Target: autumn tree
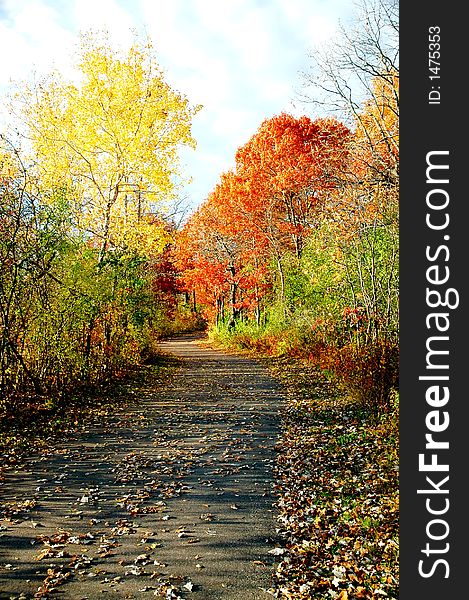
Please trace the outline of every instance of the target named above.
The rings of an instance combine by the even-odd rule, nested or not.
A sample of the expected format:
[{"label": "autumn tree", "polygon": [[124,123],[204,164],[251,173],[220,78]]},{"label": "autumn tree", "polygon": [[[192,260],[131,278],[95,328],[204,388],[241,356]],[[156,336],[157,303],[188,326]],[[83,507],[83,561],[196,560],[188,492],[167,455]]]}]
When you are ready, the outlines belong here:
[{"label": "autumn tree", "polygon": [[96,298],[90,302],[89,318],[84,344],[84,352],[87,363],[91,360],[93,340],[104,337],[103,346],[110,348],[120,331],[112,307],[117,307],[120,290],[125,288],[128,267],[160,253],[169,241],[164,222],[164,211],[175,197],[182,174],[179,166],[178,153],[182,145],[196,146],[191,134],[191,121],[198,108],[191,106],[187,98],[169,86],[157,61],[150,42],[142,43],[137,39],[128,51],[118,51],[112,48],[105,34],[83,34],[76,58],[77,81],[67,81],[58,73],[53,73],[34,85],[23,85],[17,92],[14,103],[31,149],[29,179],[36,184],[30,187],[33,193],[48,191],[51,202],[59,195],[67,201],[71,216],[70,235],[87,243],[95,252],[95,267]]},{"label": "autumn tree", "polygon": [[187,98],[169,86],[157,61],[150,43],[135,42],[128,52],[118,52],[111,47],[105,35],[90,34],[82,36],[77,58],[78,83],[65,81],[58,73],[53,73],[33,87],[26,85],[15,96],[21,105],[21,114],[34,154],[36,176],[42,187],[64,188],[73,200],[75,227],[91,236],[99,250],[99,261],[103,260],[108,249],[151,251],[164,245],[164,234],[151,218],[174,196],[179,175],[178,150],[183,145],[195,146],[191,133],[191,121],[198,108],[191,106]]},{"label": "autumn tree", "polygon": [[[178,253],[182,256],[190,252],[191,260],[192,285],[204,282],[203,287],[216,291],[215,295],[217,322],[224,321],[226,308],[230,328],[235,324],[242,310],[253,310],[256,316],[256,322],[260,320],[260,307],[265,285],[266,242],[258,235],[251,215],[245,213],[240,207],[242,195],[244,191],[240,178],[232,170],[221,174],[219,181],[206,200],[191,218],[184,228],[178,243]],[[183,276],[188,281],[188,262]]]},{"label": "autumn tree", "polygon": [[[184,278],[189,287],[207,301],[216,305],[216,321],[223,320],[225,315],[225,301],[229,302],[231,319],[235,321],[237,313],[237,293],[239,285],[240,257],[240,249],[234,235],[230,234],[230,220],[225,220],[222,207],[219,201],[222,186],[219,182],[207,199],[191,218],[184,228],[178,241],[178,253],[181,258],[186,257]],[[230,197],[225,197],[226,205],[230,205]]]},{"label": "autumn tree", "polygon": [[[342,25],[338,35],[328,43],[310,52],[310,66],[303,74],[303,86],[298,97],[303,104],[326,110],[330,114],[335,114],[360,132],[361,141],[368,145],[367,153],[374,158],[369,164],[374,167],[374,176],[396,184],[398,176],[398,140],[396,126],[399,115],[399,8],[397,0],[358,0],[351,23]],[[387,150],[383,158],[383,148]]]},{"label": "autumn tree", "polygon": [[307,104],[334,112],[347,121],[353,131],[350,147],[351,154],[344,186],[328,199],[328,218],[335,229],[335,238],[346,273],[352,299],[352,310],[361,310],[366,314],[373,338],[390,335],[395,337],[397,328],[397,300],[399,160],[399,7],[396,0],[359,0],[351,22],[341,26],[339,34],[327,44],[310,54],[310,69],[303,76],[304,89],[300,99]]},{"label": "autumn tree", "polygon": [[223,262],[218,260],[205,245],[205,240],[203,234],[203,228],[199,226],[203,221],[198,219],[200,213],[196,212],[177,237],[175,249],[176,263],[181,275],[181,283],[187,297],[187,303],[191,305],[191,310],[195,313],[202,308],[204,316],[214,320],[217,324],[223,321],[225,317],[225,302],[229,287],[226,266]]},{"label": "autumn tree", "polygon": [[359,181],[365,178],[370,182],[383,183],[388,187],[398,187],[399,159],[399,81],[398,74],[394,72],[394,76],[384,79],[375,77],[372,81],[373,96],[364,102],[362,111],[357,113],[354,143],[354,152],[355,162],[353,173]]},{"label": "autumn tree", "polygon": [[277,265],[282,299],[285,285],[282,258],[286,251],[291,250],[300,260],[306,238],[314,226],[319,214],[319,209],[330,191],[340,185],[347,154],[348,128],[334,119],[318,119],[314,121],[305,116],[299,118],[284,113],[263,121],[258,130],[246,144],[238,149],[236,156],[236,172],[245,189],[239,196],[239,203],[252,225],[266,240]]},{"label": "autumn tree", "polygon": [[51,395],[56,402],[69,389],[102,382],[145,354],[164,319],[162,304],[172,302],[167,312],[174,308],[175,289],[170,268],[162,253],[171,237],[164,217],[168,205],[176,198],[182,174],[177,158],[181,145],[194,146],[190,125],[197,108],[167,84],[150,45],[136,41],[127,52],[113,50],[104,35],[89,34],[82,36],[76,63],[76,78],[69,82],[55,72],[35,84],[18,86],[11,105],[25,139],[23,153],[12,147],[0,149],[0,234],[0,386],[11,410],[13,398],[26,399],[30,393]]},{"label": "autumn tree", "polygon": [[[348,291],[349,309],[361,313],[363,341],[375,343],[380,340],[397,340],[398,322],[399,192],[397,175],[399,162],[399,138],[398,107],[395,100],[398,90],[391,89],[382,79],[373,79],[372,84],[374,96],[363,104],[363,109],[357,116],[355,132],[351,143],[352,157],[349,162],[348,180],[339,192],[330,197],[327,207],[328,219],[333,229],[338,255],[338,260],[345,275]],[[398,87],[398,79],[394,78],[393,85]]]},{"label": "autumn tree", "polygon": [[242,313],[254,314],[256,323],[260,325],[263,300],[271,289],[272,277],[272,265],[276,265],[279,281],[281,303],[284,309],[284,257],[290,252],[300,261],[306,239],[320,218],[320,208],[328,194],[340,184],[341,172],[347,159],[347,142],[349,135],[347,128],[333,119],[311,120],[306,117],[296,118],[285,113],[263,122],[254,136],[236,152],[236,169],[222,174],[218,183],[183,229],[178,245],[184,280],[206,298],[210,289],[215,295],[217,322],[223,319],[225,301],[229,311],[228,326],[233,327]]}]

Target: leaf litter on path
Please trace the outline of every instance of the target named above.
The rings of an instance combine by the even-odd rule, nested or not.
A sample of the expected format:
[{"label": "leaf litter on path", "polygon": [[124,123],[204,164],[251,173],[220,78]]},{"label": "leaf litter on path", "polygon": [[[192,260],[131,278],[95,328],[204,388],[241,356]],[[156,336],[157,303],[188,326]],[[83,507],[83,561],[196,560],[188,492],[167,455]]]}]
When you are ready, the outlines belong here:
[{"label": "leaf litter on path", "polygon": [[270,362],[275,374],[283,381],[288,394],[282,417],[283,433],[277,445],[276,482],[278,530],[284,541],[282,547],[270,551],[282,558],[277,568],[274,594],[277,598],[342,600],[349,599],[374,600],[399,597],[398,531],[398,426],[396,413],[379,418],[362,407],[353,403],[307,363],[279,360]]},{"label": "leaf litter on path", "polygon": [[[135,386],[133,396],[139,399],[98,418],[64,440],[56,440],[17,468],[17,474],[7,470],[3,494],[5,561],[0,562],[0,585],[14,593],[45,598],[59,590],[73,597],[93,597],[104,592],[113,597],[139,597],[139,593],[169,598],[215,598],[218,588],[227,599],[268,597],[274,557],[268,554],[275,525],[272,514],[273,448],[277,433],[277,410],[280,398],[277,386],[262,367],[251,361],[218,353],[216,358],[191,344],[183,367],[163,386],[147,377],[142,390]],[[30,523],[42,523],[40,533]],[[250,388],[257,388],[255,397]]]}]

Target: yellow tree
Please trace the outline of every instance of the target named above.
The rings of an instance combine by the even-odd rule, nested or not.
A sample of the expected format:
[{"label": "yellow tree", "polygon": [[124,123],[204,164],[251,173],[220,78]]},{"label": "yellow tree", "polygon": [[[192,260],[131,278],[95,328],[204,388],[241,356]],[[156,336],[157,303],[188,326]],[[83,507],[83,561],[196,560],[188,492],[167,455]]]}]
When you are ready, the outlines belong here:
[{"label": "yellow tree", "polygon": [[395,70],[385,74],[385,77],[375,78],[371,81],[372,96],[364,103],[363,110],[356,115],[355,150],[356,160],[355,169],[361,178],[365,177],[375,182],[384,182],[389,186],[397,186],[399,173],[399,73]]},{"label": "yellow tree", "polygon": [[90,33],[82,36],[77,57],[78,83],[66,82],[56,71],[34,86],[24,86],[17,95],[22,107],[21,113],[34,154],[38,179],[43,188],[61,188],[73,199],[75,227],[91,236],[102,260],[109,249],[136,250],[143,255],[159,246],[164,238],[162,226],[155,226],[153,217],[174,195],[181,176],[178,155],[181,145],[196,146],[191,134],[191,120],[200,107],[191,106],[187,98],[169,86],[155,57],[151,43],[140,43],[137,39],[127,52],[113,50],[105,34]]},{"label": "yellow tree", "polygon": [[337,243],[336,261],[345,276],[353,309],[361,311],[367,322],[366,336],[373,341],[391,339],[396,340],[398,329],[399,203],[399,73],[395,70],[372,79],[370,86],[372,94],[363,104],[362,111],[356,114],[356,126],[351,145],[348,182],[329,198],[328,213]]}]

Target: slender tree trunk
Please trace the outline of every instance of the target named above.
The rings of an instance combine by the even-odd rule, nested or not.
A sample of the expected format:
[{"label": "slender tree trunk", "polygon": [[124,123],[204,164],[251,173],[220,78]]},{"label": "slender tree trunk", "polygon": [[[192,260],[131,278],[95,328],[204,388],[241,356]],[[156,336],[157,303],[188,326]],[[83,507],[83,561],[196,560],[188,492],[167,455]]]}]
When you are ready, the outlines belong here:
[{"label": "slender tree trunk", "polygon": [[113,206],[117,200],[119,192],[119,185],[115,185],[114,192],[112,198],[108,198],[106,205],[104,217],[104,228],[102,245],[101,246],[98,257],[98,265],[104,260],[105,254],[107,250],[109,242],[110,227],[111,221],[111,211]]},{"label": "slender tree trunk", "polygon": [[237,299],[237,293],[238,285],[235,280],[236,273],[236,269],[233,263],[229,265],[228,270],[231,275],[230,290],[230,318],[228,324],[228,328],[231,329],[234,327],[238,318],[239,312],[236,307]]},{"label": "slender tree trunk", "polygon": [[216,326],[218,327],[221,323],[222,322],[221,318],[222,302],[220,297],[217,297],[216,300]]},{"label": "slender tree trunk", "polygon": [[194,288],[192,291],[192,311],[194,314],[197,312],[196,297],[196,293]]},{"label": "slender tree trunk", "polygon": [[29,368],[26,364],[22,355],[19,351],[14,343],[8,340],[8,344],[23,369],[23,370],[32,383],[36,394],[42,394],[43,390],[42,386],[39,380]]},{"label": "slender tree trunk", "polygon": [[281,258],[277,255],[276,259],[279,276],[280,288],[280,301],[282,305],[284,314],[286,318],[287,311],[285,304],[285,277],[282,263]]},{"label": "slender tree trunk", "polygon": [[257,286],[255,286],[255,302],[256,300],[255,314],[256,324],[258,328],[260,327],[261,315],[261,308],[259,295]]}]

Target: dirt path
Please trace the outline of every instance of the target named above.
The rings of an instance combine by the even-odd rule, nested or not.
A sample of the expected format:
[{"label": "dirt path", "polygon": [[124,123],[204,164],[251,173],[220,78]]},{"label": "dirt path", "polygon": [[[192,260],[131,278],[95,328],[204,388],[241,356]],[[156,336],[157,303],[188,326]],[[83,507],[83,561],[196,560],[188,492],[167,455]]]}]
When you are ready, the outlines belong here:
[{"label": "dirt path", "polygon": [[57,588],[57,597],[75,599],[120,598],[173,598],[254,600],[272,597],[266,590],[271,586],[275,525],[272,509],[274,445],[278,434],[277,412],[280,400],[280,387],[258,363],[198,345],[197,336],[186,335],[161,344],[163,350],[183,358],[183,365],[166,389],[140,389],[139,407],[75,437],[45,456],[33,458],[20,470],[8,474],[0,492],[6,510],[0,525],[0,598],[49,598],[48,589]]}]

